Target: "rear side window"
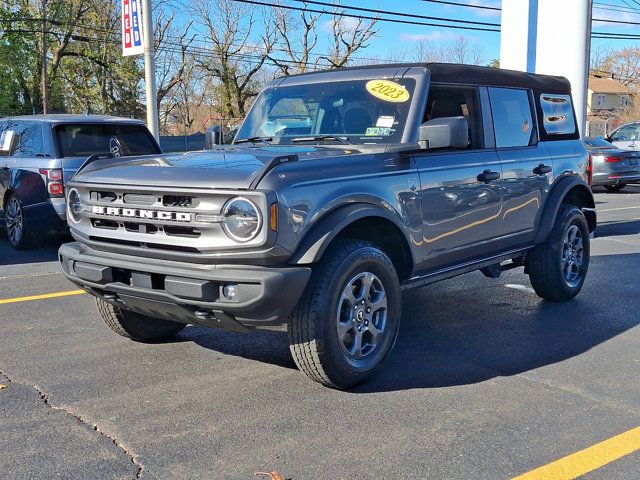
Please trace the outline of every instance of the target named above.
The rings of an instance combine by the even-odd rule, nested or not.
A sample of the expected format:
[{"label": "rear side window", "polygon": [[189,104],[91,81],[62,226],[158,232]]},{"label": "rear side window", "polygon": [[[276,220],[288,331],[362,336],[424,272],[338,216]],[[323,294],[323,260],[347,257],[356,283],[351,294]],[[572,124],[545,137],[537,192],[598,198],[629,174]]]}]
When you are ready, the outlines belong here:
[{"label": "rear side window", "polygon": [[523,147],[535,144],[537,140],[528,91],[520,89],[506,88],[489,88],[489,92],[494,124],[496,148]]},{"label": "rear side window", "polygon": [[85,125],[61,125],[55,128],[55,135],[61,157],[86,157],[94,154],[111,153],[115,156],[127,156],[156,154],[160,152],[151,135],[145,127],[140,125],[125,125],[99,124]]},{"label": "rear side window", "polygon": [[43,155],[43,146],[41,126],[39,123],[29,122],[23,122],[17,131],[17,145],[13,154],[14,157],[33,157]]},{"label": "rear side window", "polygon": [[553,135],[574,134],[576,126],[570,95],[548,94],[540,94],[540,103],[543,115],[543,127],[545,132],[549,135]]}]

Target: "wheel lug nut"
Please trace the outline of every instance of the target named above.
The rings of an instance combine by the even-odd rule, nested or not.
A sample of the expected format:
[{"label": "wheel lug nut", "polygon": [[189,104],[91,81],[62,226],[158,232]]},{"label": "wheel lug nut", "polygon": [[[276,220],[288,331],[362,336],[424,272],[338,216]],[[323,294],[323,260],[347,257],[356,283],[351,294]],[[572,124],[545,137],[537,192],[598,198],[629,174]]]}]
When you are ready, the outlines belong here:
[{"label": "wheel lug nut", "polygon": [[366,311],[367,313],[371,313],[371,308],[367,308]]},{"label": "wheel lug nut", "polygon": [[367,319],[365,322],[364,322],[367,327],[369,323],[369,322]]}]

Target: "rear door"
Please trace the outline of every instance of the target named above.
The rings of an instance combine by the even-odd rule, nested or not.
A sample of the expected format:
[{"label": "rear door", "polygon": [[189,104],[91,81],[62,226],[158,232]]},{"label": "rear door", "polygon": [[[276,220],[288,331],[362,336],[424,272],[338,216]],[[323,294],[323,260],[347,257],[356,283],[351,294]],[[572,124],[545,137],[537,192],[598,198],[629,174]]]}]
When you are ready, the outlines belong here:
[{"label": "rear door", "polygon": [[444,149],[424,151],[414,155],[419,173],[423,224],[423,237],[420,243],[421,249],[420,270],[427,271],[458,264],[497,251],[499,247],[502,229],[501,208],[501,169],[498,157],[491,145],[487,145],[483,123],[491,120],[484,119],[480,101],[481,93],[477,87],[431,85],[425,120],[442,117],[464,116],[468,120],[470,129],[470,144],[465,149]]},{"label": "rear door", "polygon": [[552,166],[548,152],[538,141],[538,135],[531,92],[525,89],[489,87],[489,93],[495,133],[496,150],[501,163],[503,178],[503,208],[501,213],[505,248],[516,247],[529,242],[534,238],[536,221],[552,182]]}]

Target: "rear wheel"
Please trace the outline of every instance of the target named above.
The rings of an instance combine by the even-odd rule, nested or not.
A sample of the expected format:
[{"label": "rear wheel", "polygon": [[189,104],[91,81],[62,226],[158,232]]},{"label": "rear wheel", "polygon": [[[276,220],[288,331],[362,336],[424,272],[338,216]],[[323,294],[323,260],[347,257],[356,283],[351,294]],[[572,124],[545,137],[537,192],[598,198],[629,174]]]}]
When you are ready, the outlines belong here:
[{"label": "rear wheel", "polygon": [[615,192],[623,190],[626,186],[626,184],[624,183],[619,183],[615,185],[606,185],[605,188],[608,192]]},{"label": "rear wheel", "polygon": [[290,319],[289,331],[292,356],[301,371],[315,381],[336,388],[347,388],[361,382],[383,363],[388,356],[395,342],[399,326],[401,301],[399,282],[394,266],[388,256],[370,243],[353,240],[345,240],[337,243],[325,254]]},{"label": "rear wheel", "polygon": [[5,222],[7,237],[10,244],[13,248],[21,250],[32,248],[36,245],[36,240],[37,232],[27,225],[25,213],[23,206],[19,199],[15,194],[11,194],[5,207]]},{"label": "rear wheel", "polygon": [[539,245],[527,255],[527,266],[531,283],[537,294],[544,299],[552,301],[567,301],[579,293],[583,285],[589,265],[590,253],[589,233],[586,218],[580,209],[571,205],[562,205],[558,213],[552,230],[546,242]]},{"label": "rear wheel", "polygon": [[141,342],[150,342],[168,339],[173,337],[187,326],[186,324],[160,319],[154,318],[131,311],[117,307],[101,299],[97,298],[97,306],[99,314],[108,326],[116,333],[124,337]]}]

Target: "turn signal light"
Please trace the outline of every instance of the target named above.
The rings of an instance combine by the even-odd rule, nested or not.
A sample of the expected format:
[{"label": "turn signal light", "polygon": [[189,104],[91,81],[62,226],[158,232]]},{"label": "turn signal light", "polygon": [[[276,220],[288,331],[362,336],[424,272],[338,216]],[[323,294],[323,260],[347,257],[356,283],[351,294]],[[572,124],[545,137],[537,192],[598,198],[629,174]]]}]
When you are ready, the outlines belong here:
[{"label": "turn signal light", "polygon": [[586,169],[587,181],[588,185],[591,186],[592,184],[592,178],[593,164],[592,157],[590,154],[588,157],[588,161]]},{"label": "turn signal light", "polygon": [[278,212],[277,207],[277,203],[273,203],[270,207],[270,227],[272,231],[277,231],[278,223],[278,217],[277,219]]}]

